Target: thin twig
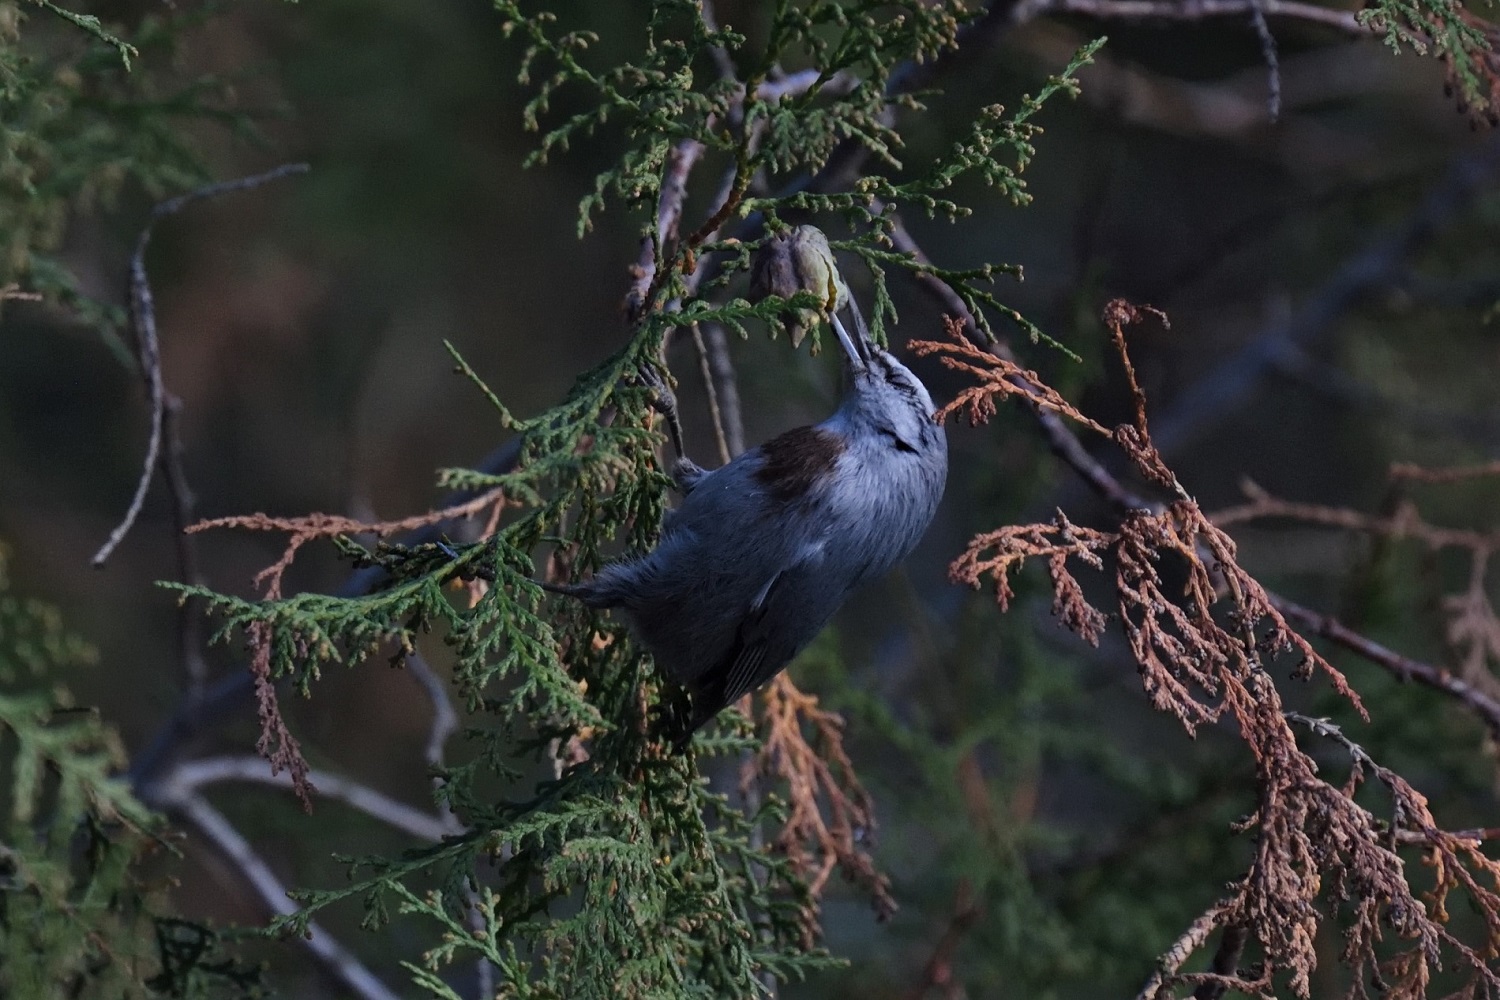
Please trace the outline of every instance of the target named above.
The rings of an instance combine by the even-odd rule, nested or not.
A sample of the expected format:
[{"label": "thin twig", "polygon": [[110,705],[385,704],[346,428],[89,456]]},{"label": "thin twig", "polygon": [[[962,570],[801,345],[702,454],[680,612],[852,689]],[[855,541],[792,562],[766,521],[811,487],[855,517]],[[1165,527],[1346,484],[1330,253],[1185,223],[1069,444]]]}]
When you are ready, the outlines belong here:
[{"label": "thin twig", "polygon": [[[181,427],[182,401],[169,393],[165,400],[163,428],[166,447],[161,457],[162,472],[168,489],[177,561],[177,581],[188,586],[201,586],[204,582],[200,568],[197,539],[186,530],[195,519],[195,496],[186,478]],[[200,598],[188,597],[178,602],[177,619],[177,635],[180,661],[186,681],[188,703],[201,702],[207,682],[208,667],[204,653],[204,618]]]},{"label": "thin twig", "polygon": [[[405,660],[406,668],[422,687],[432,708],[432,718],[424,756],[432,775],[432,785],[435,797],[439,797],[442,781],[440,772],[445,762],[445,748],[448,740],[460,728],[460,720],[443,681],[420,654],[409,654]],[[485,916],[479,908],[477,887],[467,880],[462,890],[468,909],[467,917],[470,928],[477,934],[483,934],[486,926]],[[476,996],[483,1000],[494,996],[494,966],[482,955],[475,960]],[[465,825],[449,804],[440,800],[439,809],[442,825],[450,836],[464,833]]]},{"label": "thin twig", "polygon": [[1111,20],[1153,20],[1196,21],[1210,18],[1252,15],[1260,8],[1263,16],[1300,20],[1323,25],[1354,35],[1369,37],[1374,33],[1358,21],[1353,11],[1324,7],[1295,0],[1163,0],[1022,0],[1015,13],[1018,23],[1046,14],[1080,14]]},{"label": "thin twig", "polygon": [[1480,717],[1495,739],[1500,740],[1500,702],[1480,691],[1473,685],[1444,669],[1402,655],[1348,628],[1333,618],[1271,593],[1270,599],[1273,606],[1288,618],[1296,621],[1304,628],[1345,648],[1366,660],[1384,668],[1403,680],[1410,680],[1443,692],[1459,701]]},{"label": "thin twig", "polygon": [[1281,84],[1277,44],[1267,22],[1266,11],[1267,0],[1252,0],[1250,12],[1250,19],[1259,39],[1263,58],[1266,64],[1268,75],[1268,85],[1267,108],[1270,121],[1274,124],[1279,120],[1281,101]]},{"label": "thin twig", "polygon": [[141,512],[161,451],[167,394],[162,375],[153,298],[145,266],[145,257],[156,222],[195,201],[233,192],[251,189],[282,177],[306,172],[309,168],[305,163],[284,165],[258,175],[207,185],[157,204],[137,239],[129,270],[129,297],[139,365],[146,386],[150,408],[150,429],[146,456],[134,496],[124,517],[92,559],[95,568],[102,567],[128,533]]},{"label": "thin twig", "polygon": [[[268,908],[277,915],[291,915],[298,907],[288,896],[286,887],[229,820],[197,792],[185,792],[171,805],[234,864]],[[318,924],[310,922],[307,935],[299,940],[353,995],[365,1000],[399,1000],[399,996],[388,988],[350,951]]]},{"label": "thin twig", "polygon": [[1231,904],[1228,900],[1219,902],[1199,916],[1159,959],[1156,970],[1137,996],[1137,1000],[1155,1000],[1187,960],[1206,942],[1209,937],[1222,923]]},{"label": "thin twig", "polygon": [[694,323],[691,327],[691,335],[698,357],[717,447],[720,463],[728,465],[734,454],[728,440],[724,414],[721,404],[712,361],[699,323]]}]

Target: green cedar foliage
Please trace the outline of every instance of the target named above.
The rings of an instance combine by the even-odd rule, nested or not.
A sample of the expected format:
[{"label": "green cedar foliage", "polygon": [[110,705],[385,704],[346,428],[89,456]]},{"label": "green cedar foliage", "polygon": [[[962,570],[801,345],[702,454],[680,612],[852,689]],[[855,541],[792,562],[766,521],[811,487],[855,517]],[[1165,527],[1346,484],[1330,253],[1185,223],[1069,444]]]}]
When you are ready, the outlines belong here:
[{"label": "green cedar foliage", "polygon": [[1381,35],[1385,44],[1398,54],[1406,47],[1422,55],[1432,54],[1447,66],[1448,87],[1459,99],[1461,109],[1467,111],[1476,121],[1482,117],[1492,125],[1500,123],[1500,68],[1494,48],[1496,38],[1493,26],[1471,14],[1464,5],[1448,0],[1375,0],[1357,14],[1360,23]]}]

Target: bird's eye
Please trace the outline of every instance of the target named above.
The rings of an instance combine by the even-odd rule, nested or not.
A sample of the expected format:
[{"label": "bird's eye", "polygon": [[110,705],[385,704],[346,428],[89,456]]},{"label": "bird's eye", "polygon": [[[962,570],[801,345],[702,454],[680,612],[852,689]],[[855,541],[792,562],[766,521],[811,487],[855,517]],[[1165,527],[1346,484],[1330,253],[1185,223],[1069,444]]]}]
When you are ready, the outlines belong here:
[{"label": "bird's eye", "polygon": [[881,355],[881,359],[886,383],[898,390],[907,396],[915,398],[918,392],[908,377],[891,363],[886,356]]},{"label": "bird's eye", "polygon": [[893,445],[897,450],[915,454],[919,450],[904,439],[892,428],[882,426],[877,428],[878,432],[892,441]]}]

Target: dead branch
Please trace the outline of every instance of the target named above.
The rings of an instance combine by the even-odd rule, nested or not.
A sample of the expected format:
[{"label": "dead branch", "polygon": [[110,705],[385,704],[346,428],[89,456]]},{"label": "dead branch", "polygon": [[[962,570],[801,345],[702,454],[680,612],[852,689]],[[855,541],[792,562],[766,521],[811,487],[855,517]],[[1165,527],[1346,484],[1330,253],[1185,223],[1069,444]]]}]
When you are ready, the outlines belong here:
[{"label": "dead branch", "polygon": [[934,418],[940,422],[959,410],[967,410],[970,424],[974,426],[987,422],[996,412],[996,401],[1022,395],[1038,407],[1067,417],[1098,433],[1109,436],[1108,429],[1082,414],[1058,393],[1044,384],[1036,372],[1024,368],[998,351],[978,349],[969,341],[966,330],[972,321],[955,315],[943,317],[949,341],[912,341],[909,346],[916,356],[923,357],[936,354],[944,367],[973,376],[979,382],[961,390],[957,396],[938,410]]}]

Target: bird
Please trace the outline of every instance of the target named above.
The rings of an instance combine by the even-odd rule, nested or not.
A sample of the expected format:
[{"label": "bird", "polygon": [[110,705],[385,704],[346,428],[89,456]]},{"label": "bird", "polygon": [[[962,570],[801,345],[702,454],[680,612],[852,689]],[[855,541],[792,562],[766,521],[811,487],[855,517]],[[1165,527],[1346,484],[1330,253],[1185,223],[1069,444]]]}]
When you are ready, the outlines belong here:
[{"label": "bird", "polygon": [[947,480],[947,443],[927,388],[909,369],[870,338],[856,306],[847,298],[856,330],[852,336],[833,309],[828,315],[842,350],[844,390],[839,407],[823,422],[786,431],[709,472],[681,458],[672,473],[683,500],[665,516],[658,543],[651,550],[605,565],[587,582],[555,588],[596,609],[618,609],[660,669],[687,692],[690,708],[668,717],[668,734],[679,751],[688,745],[694,733],[728,706],[773,678],[821,632],[855,587],[890,570],[911,551],[933,520]]}]

